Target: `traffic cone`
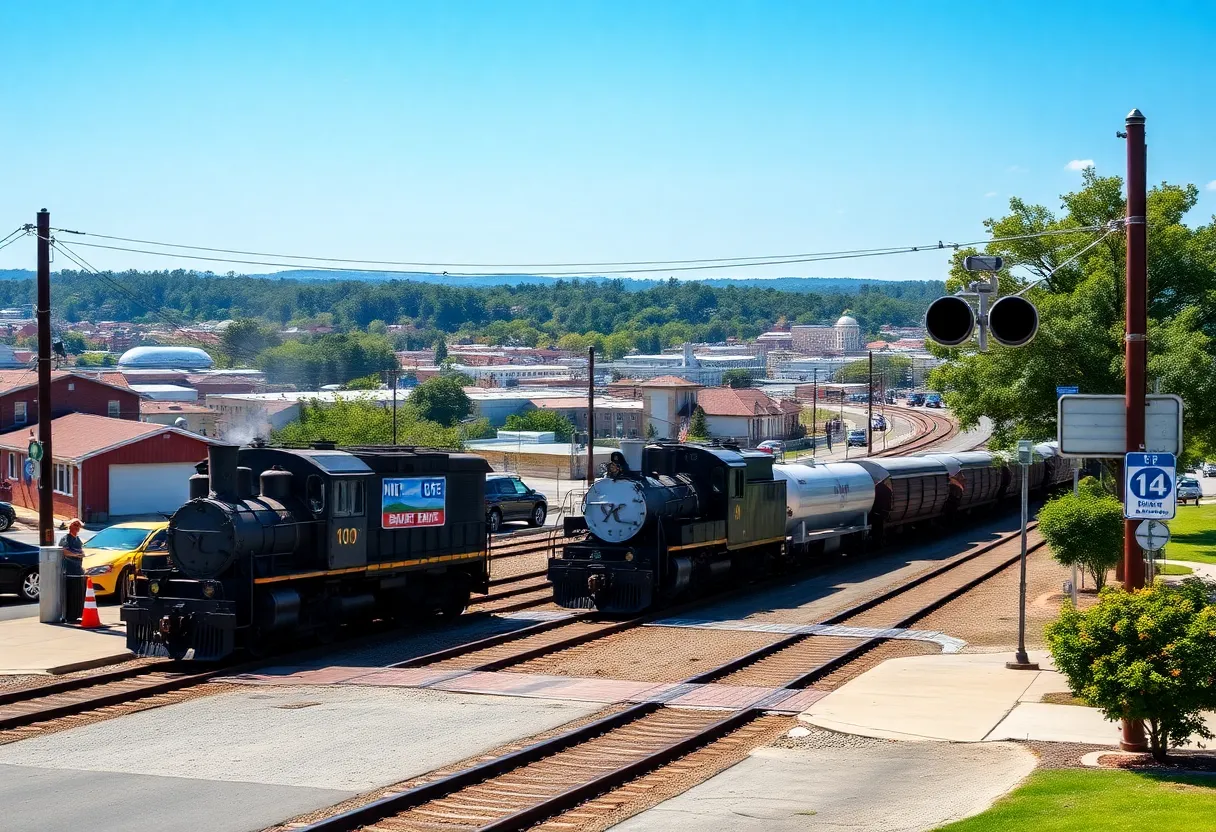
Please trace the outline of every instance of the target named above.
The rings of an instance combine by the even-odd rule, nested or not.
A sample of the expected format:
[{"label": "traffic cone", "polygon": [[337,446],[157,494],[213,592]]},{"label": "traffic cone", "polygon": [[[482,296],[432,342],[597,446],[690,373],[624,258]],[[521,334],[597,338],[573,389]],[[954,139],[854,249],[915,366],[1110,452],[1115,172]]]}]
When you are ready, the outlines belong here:
[{"label": "traffic cone", "polygon": [[85,599],[80,624],[80,628],[85,629],[91,629],[104,628],[100,619],[94,589],[92,583],[91,578],[86,578],[86,584]]}]

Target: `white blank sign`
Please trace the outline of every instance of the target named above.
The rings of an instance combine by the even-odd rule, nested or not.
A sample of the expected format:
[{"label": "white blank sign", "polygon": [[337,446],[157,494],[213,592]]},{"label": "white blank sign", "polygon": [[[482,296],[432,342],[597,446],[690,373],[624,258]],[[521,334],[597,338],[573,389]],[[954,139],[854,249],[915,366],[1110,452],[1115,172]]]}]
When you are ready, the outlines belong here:
[{"label": "white blank sign", "polygon": [[[1058,437],[1059,451],[1063,456],[1082,457],[1123,457],[1126,452],[1126,412],[1124,395],[1066,394],[1058,399]],[[1148,395],[1146,401],[1145,443],[1144,452],[1181,454],[1182,449],[1182,400],[1177,395]]]}]

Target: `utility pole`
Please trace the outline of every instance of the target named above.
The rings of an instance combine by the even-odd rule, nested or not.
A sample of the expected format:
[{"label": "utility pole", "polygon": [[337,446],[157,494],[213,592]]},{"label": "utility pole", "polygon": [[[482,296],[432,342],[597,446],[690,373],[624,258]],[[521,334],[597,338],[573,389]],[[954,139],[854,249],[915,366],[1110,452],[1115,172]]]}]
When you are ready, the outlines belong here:
[{"label": "utility pole", "polygon": [[45,208],[37,214],[37,293],[39,440],[42,446],[42,457],[40,461],[39,516],[39,546],[48,547],[54,545],[53,489],[52,420],[53,413],[51,399],[52,351],[50,284],[50,227],[49,212]]},{"label": "utility pole", "polygon": [[[1145,411],[1147,342],[1146,168],[1145,117],[1137,108],[1126,116],[1125,125],[1127,179],[1126,242],[1125,357],[1126,452],[1142,452],[1145,448]],[[1131,590],[1144,586],[1144,559],[1135,537],[1136,521],[1125,521],[1123,571],[1124,589]],[[1142,721],[1123,719],[1121,749],[1132,751],[1147,751]]]},{"label": "utility pole", "polygon": [[871,349],[868,354],[868,394],[867,398],[868,402],[867,425],[867,456],[873,456],[873,352]]},{"label": "utility pole", "polygon": [[586,480],[589,487],[595,483],[594,435],[595,427],[594,383],[595,361],[595,349],[593,345],[588,347],[588,397],[587,401],[588,411],[587,463]]},{"label": "utility pole", "polygon": [[817,381],[818,367],[813,368],[813,400],[811,426],[812,454],[817,450],[816,433],[817,419],[818,410]]}]

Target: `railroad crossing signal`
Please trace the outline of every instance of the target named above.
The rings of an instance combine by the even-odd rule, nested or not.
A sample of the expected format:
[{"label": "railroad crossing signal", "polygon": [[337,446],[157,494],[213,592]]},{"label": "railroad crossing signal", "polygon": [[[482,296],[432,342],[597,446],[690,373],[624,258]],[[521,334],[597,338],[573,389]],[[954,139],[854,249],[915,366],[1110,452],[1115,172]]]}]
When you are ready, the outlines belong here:
[{"label": "railroad crossing signal", "polygon": [[1176,512],[1176,463],[1174,454],[1136,452],[1125,454],[1125,517],[1129,519],[1174,519]]},{"label": "railroad crossing signal", "polygon": [[[925,324],[929,338],[944,346],[958,346],[970,340],[978,326],[979,349],[985,352],[989,333],[999,343],[1006,346],[1021,346],[1033,339],[1039,324],[1037,309],[1030,302],[1018,295],[1010,295],[995,300],[989,309],[990,296],[995,297],[999,291],[997,273],[1003,266],[1003,258],[996,256],[970,256],[964,259],[964,268],[970,272],[991,272],[991,279],[970,283],[968,289],[955,295],[939,298],[931,303],[926,313]],[[979,310],[977,315],[966,297],[977,297]]]}]

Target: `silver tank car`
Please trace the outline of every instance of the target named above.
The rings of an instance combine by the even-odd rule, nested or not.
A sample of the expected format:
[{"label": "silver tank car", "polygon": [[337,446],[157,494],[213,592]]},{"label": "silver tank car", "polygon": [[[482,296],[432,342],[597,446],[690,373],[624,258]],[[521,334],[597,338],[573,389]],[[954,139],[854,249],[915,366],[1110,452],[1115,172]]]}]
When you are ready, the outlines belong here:
[{"label": "silver tank car", "polygon": [[821,535],[816,534],[846,528],[864,528],[867,524],[867,516],[874,506],[875,488],[873,477],[862,467],[853,463],[827,463],[823,464],[779,464],[773,466],[774,478],[786,480],[787,513],[786,530],[793,543],[804,543]]}]

